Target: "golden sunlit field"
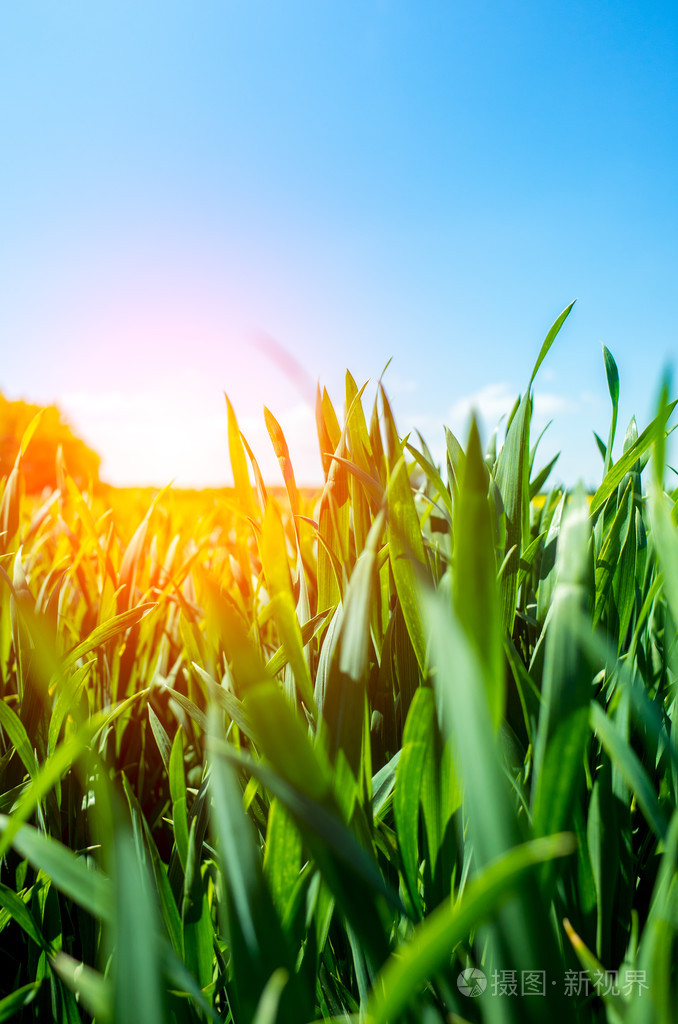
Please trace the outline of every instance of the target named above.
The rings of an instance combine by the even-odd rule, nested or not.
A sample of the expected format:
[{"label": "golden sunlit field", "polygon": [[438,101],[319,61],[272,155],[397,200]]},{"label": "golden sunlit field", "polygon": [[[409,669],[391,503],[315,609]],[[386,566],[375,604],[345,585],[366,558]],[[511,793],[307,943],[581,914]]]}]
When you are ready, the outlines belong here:
[{"label": "golden sunlit field", "polygon": [[63,449],[56,457],[54,485],[39,494],[27,493],[24,469],[42,427],[32,419],[3,480],[0,509],[0,1020],[121,1023],[217,1021],[236,1024],[511,1022],[667,1022],[676,1019],[678,756],[674,731],[678,608],[678,494],[665,488],[665,441],[673,404],[664,393],[654,420],[639,433],[633,420],[613,459],[620,385],[614,358],[603,350],[613,418],[607,442],[601,442],[601,483],[593,495],[548,488],[553,463],[542,469],[530,430],[534,379],[571,307],[554,323],[502,437],[483,449],[475,421],[464,439],[447,432],[444,466],[437,466],[425,442],[401,437],[383,388],[370,409],[349,373],[343,407],[319,390],[315,417],[326,482],[318,492],[298,491],[285,438],[274,416],[264,412],[283,483],[268,487],[228,403],[228,440],[234,489],[199,492],[116,489],[72,475]]}]

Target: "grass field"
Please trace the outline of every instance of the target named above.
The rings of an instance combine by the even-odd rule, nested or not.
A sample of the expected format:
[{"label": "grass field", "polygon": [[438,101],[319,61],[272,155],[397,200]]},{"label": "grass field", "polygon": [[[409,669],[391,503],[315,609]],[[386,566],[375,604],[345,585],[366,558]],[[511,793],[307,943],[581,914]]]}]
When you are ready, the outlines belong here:
[{"label": "grass field", "polygon": [[58,489],[42,504],[22,494],[21,457],[2,485],[0,538],[0,1020],[116,1023],[213,1020],[241,1024],[501,1022],[670,1022],[678,1020],[676,962],[678,915],[678,752],[675,739],[678,599],[678,492],[666,489],[665,442],[672,407],[665,389],[654,419],[640,434],[632,421],[613,461],[620,380],[611,354],[604,352],[612,425],[601,449],[601,484],[593,495],[547,488],[552,465],[542,469],[530,426],[534,378],[571,307],[550,330],[501,443],[484,450],[475,424],[461,441],[448,432],[445,465],[438,468],[422,439],[401,438],[383,389],[371,410],[348,373],[343,415],[322,392],[315,411],[326,484],[320,493],[298,492],[284,436],[270,412],[266,419],[285,487],[268,491],[229,404],[229,446],[235,490],[202,494],[81,491],[60,464]]}]

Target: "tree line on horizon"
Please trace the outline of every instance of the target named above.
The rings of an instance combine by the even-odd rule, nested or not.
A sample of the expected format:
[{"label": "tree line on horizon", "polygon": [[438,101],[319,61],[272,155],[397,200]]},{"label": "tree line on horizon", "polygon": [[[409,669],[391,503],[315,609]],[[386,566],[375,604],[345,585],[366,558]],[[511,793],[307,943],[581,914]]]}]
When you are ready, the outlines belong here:
[{"label": "tree line on horizon", "polygon": [[16,461],[22,437],[29,424],[38,413],[43,412],[31,443],[22,458],[22,473],[27,493],[38,493],[58,486],[57,473],[57,454],[60,447],[70,475],[80,487],[88,487],[99,483],[100,456],[75,434],[56,405],[44,407],[21,400],[10,400],[0,393],[0,477],[8,475]]}]

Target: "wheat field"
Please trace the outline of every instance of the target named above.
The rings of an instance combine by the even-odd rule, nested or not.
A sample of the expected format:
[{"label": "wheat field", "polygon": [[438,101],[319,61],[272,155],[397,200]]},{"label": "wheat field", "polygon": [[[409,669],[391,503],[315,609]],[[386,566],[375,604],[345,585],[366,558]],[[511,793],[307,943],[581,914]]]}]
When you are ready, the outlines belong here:
[{"label": "wheat field", "polygon": [[39,500],[24,492],[21,467],[35,424],[25,432],[15,465],[0,487],[0,1020],[160,1024],[166,1021],[247,1024],[502,1022],[669,1023],[677,1019],[678,846],[676,712],[678,593],[678,493],[667,485],[665,446],[673,407],[665,387],[650,425],[616,440],[620,380],[612,354],[604,350],[612,420],[595,493],[549,488],[553,462],[542,468],[530,427],[535,377],[572,306],[553,323],[502,437],[484,451],[475,421],[461,440],[447,431],[444,465],[438,466],[423,439],[402,438],[383,387],[371,407],[349,373],[342,404],[319,390],[315,415],[326,483],[317,494],[297,489],[288,445],[272,412],[264,411],[284,486],[268,488],[228,401],[228,439],[234,489],[204,494],[92,491],[77,484],[60,458],[55,491]]}]

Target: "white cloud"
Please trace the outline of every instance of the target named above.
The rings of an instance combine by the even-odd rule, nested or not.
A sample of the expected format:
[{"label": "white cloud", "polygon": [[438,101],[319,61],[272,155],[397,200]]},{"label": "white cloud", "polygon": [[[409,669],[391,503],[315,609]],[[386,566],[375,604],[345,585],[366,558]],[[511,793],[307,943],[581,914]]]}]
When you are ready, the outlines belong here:
[{"label": "white cloud", "polygon": [[578,404],[558,394],[536,391],[534,394],[534,413],[535,421],[542,419],[545,421],[561,413],[572,413],[577,411]]},{"label": "white cloud", "polygon": [[384,386],[387,393],[390,396],[406,394],[411,394],[419,390],[419,386],[418,381],[413,378],[404,377],[396,373],[392,373],[389,367],[384,380]]},{"label": "white cloud", "polygon": [[[468,429],[471,413],[475,413],[480,422],[481,433],[488,435],[508,416],[520,394],[506,382],[500,382],[487,385],[475,392],[463,396],[453,404],[449,411],[447,424],[454,433],[464,436]],[[537,390],[534,393],[533,428],[542,429],[549,420],[561,414],[571,414],[577,412],[578,404],[560,394]]]},{"label": "white cloud", "polygon": [[474,411],[481,421],[485,429],[493,429],[501,419],[511,411],[517,397],[512,388],[505,382],[500,382],[487,385],[475,392],[463,396],[452,405],[448,414],[449,421],[448,426],[455,432],[466,433],[471,415]]},{"label": "white cloud", "polygon": [[595,408],[599,408],[603,403],[603,401],[600,393],[595,392],[588,390],[582,390],[579,395],[579,401],[584,405]]},{"label": "white cloud", "polygon": [[[567,396],[555,392],[536,389],[534,395],[534,413],[532,421],[531,439],[533,444],[549,422],[553,421],[540,443],[537,468],[545,464],[560,450],[563,454],[554,473],[554,479],[563,479],[570,485],[582,477],[587,481],[595,480],[598,472],[597,454],[591,442],[591,433],[581,411],[585,404],[582,396]],[[507,418],[519,394],[506,382],[495,382],[459,398],[447,411],[439,415],[429,409],[424,413],[415,411],[398,421],[404,431],[419,429],[439,465],[443,465],[445,460],[444,423],[457,436],[461,444],[465,447],[472,410],[478,418],[483,445],[487,444],[494,429],[498,427],[498,443],[502,444]]]}]

